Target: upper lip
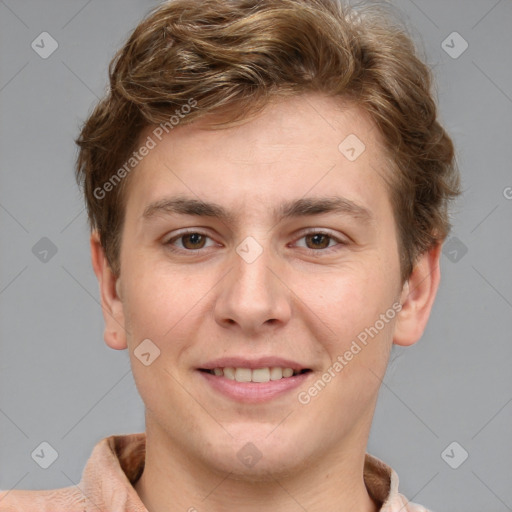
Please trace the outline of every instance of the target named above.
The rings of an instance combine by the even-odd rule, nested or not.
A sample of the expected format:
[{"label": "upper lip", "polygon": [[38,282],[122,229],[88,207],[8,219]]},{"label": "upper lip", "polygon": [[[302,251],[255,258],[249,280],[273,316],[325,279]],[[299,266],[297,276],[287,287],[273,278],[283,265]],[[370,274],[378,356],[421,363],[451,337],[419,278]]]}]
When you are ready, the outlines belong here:
[{"label": "upper lip", "polygon": [[309,367],[295,361],[279,357],[269,356],[252,359],[248,359],[240,357],[225,357],[212,360],[205,363],[200,366],[199,369],[213,370],[215,368],[224,368],[228,367],[239,368],[247,368],[254,369],[272,367],[291,368],[295,371],[299,371],[305,369],[310,369]]}]

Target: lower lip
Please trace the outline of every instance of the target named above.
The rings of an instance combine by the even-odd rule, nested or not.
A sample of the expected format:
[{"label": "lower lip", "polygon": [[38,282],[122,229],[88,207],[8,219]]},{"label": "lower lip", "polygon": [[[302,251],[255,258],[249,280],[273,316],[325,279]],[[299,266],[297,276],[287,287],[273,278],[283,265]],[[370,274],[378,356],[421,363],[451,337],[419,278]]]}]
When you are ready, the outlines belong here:
[{"label": "lower lip", "polygon": [[240,382],[226,378],[227,377],[213,375],[207,372],[197,370],[212,388],[230,398],[245,403],[258,403],[267,402],[300,386],[312,373],[311,371],[293,376],[263,383],[247,382]]}]

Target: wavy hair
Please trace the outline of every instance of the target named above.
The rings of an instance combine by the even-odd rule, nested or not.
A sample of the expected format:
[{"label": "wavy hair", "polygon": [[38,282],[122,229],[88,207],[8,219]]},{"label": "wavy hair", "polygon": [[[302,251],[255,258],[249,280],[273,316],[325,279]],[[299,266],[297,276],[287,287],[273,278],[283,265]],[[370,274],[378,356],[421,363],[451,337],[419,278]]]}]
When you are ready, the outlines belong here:
[{"label": "wavy hair", "polygon": [[140,133],[145,127],[165,123],[194,99],[195,105],[179,122],[186,124],[205,116],[219,120],[215,127],[220,128],[249,118],[265,107],[272,98],[315,92],[350,101],[367,112],[380,131],[389,168],[389,188],[399,240],[402,281],[409,277],[417,257],[445,239],[451,228],[448,213],[448,203],[460,193],[460,179],[455,160],[453,143],[437,119],[437,112],[431,89],[432,81],[431,71],[419,56],[411,37],[397,17],[392,15],[383,3],[354,6],[346,5],[337,0],[170,0],[156,7],[140,22],[111,61],[109,68],[109,89],[85,122],[76,141],[79,147],[75,177],[83,190],[91,230],[97,230],[111,269],[117,276],[120,272],[119,255],[129,175],[100,195],[97,191],[118,172],[137,146]]}]

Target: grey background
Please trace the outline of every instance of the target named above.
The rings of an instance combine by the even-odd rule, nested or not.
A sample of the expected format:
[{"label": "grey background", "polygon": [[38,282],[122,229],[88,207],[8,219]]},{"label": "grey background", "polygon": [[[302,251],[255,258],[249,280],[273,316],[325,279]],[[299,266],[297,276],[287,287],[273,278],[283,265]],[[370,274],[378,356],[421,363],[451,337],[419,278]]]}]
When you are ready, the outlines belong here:
[{"label": "grey background", "polygon": [[[76,149],[73,141],[82,122],[107,87],[107,63],[140,19],[158,2],[146,0],[74,1],[0,0],[0,210],[1,232],[0,291],[0,489],[48,489],[76,485],[94,445],[106,435],[144,431],[143,404],[134,385],[127,352],[108,349],[103,340],[103,321],[99,300],[98,285],[91,266],[85,210],[73,174]],[[396,347],[382,388],[367,450],[397,470],[402,494],[438,512],[499,512],[512,510],[512,242],[512,178],[512,2],[508,0],[453,1],[397,0],[393,3],[402,13],[434,71],[441,118],[456,144],[458,161],[463,177],[464,196],[455,204],[453,239],[446,244],[441,264],[442,282],[428,326],[420,342],[409,348]],[[58,451],[58,458],[47,470],[37,466],[30,454],[45,440]],[[470,454],[466,461],[454,470],[440,455],[455,440]],[[30,45],[45,30],[60,46],[51,56],[43,60]],[[470,44],[458,58],[451,58],[441,44],[455,30]],[[48,253],[45,262],[36,257],[44,236],[51,240],[58,252]],[[452,464],[461,459],[461,447],[449,452]],[[447,39],[453,51],[461,50],[460,40]]]}]

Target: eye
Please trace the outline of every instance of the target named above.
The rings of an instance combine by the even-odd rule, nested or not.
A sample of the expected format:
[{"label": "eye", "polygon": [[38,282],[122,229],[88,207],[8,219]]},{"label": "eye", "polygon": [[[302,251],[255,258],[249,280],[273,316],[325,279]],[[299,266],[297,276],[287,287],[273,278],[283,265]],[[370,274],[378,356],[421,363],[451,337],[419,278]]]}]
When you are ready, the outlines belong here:
[{"label": "eye", "polygon": [[306,240],[306,245],[310,245],[312,247],[306,247],[309,251],[318,253],[319,252],[329,252],[340,249],[335,247],[329,247],[329,243],[335,241],[339,243],[336,245],[347,245],[347,242],[340,239],[327,232],[319,230],[311,231],[304,233],[299,240],[304,239]]},{"label": "eye", "polygon": [[[188,252],[194,252],[204,248],[206,239],[211,238],[204,233],[197,231],[187,231],[173,237],[164,243],[172,250],[184,250]],[[174,242],[178,240],[183,240],[181,243],[183,247],[176,249],[174,246]]]},{"label": "eye", "polygon": [[[298,240],[306,239],[306,250],[312,253],[329,253],[333,251],[339,250],[339,245],[344,246],[349,243],[327,232],[320,230],[313,230],[303,234]],[[196,230],[192,231],[183,232],[171,238],[164,243],[171,251],[193,253],[198,252],[206,247],[206,240],[211,238],[207,234]],[[180,241],[181,247],[176,247],[175,242]],[[332,246],[330,242],[338,242]]]}]

